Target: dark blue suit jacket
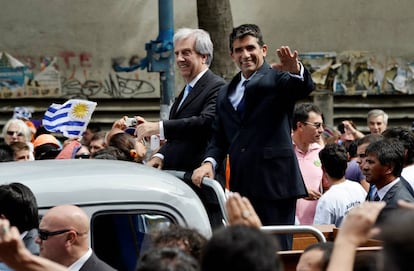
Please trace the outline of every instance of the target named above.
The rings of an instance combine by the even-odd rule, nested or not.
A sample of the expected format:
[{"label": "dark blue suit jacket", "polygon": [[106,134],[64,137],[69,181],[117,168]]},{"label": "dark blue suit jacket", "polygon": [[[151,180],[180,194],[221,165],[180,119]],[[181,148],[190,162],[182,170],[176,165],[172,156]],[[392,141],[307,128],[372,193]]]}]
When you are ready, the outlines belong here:
[{"label": "dark blue suit jacket", "polygon": [[299,100],[308,96],[315,87],[309,73],[305,70],[303,81],[285,72],[281,72],[273,69],[265,62],[246,86],[245,93],[245,106],[243,118],[236,112],[228,98],[230,93],[234,91],[241,78],[240,73],[235,76],[230,83],[220,90],[217,100],[217,111],[215,120],[213,137],[208,147],[205,157],[213,157],[219,164],[228,152],[230,159],[230,189],[252,199],[257,198],[263,200],[274,200],[304,197],[307,193],[293,148],[291,136],[291,120],[295,103]]},{"label": "dark blue suit jacket", "polygon": [[200,166],[207,144],[212,132],[212,125],[216,109],[216,101],[218,90],[225,84],[225,80],[208,70],[197,82],[179,109],[178,106],[182,99],[184,90],[181,92],[172,106],[170,113],[169,120],[163,121],[165,136],[167,140],[166,144],[158,152],[164,155],[164,161],[163,169],[179,170],[192,172],[196,168]]}]

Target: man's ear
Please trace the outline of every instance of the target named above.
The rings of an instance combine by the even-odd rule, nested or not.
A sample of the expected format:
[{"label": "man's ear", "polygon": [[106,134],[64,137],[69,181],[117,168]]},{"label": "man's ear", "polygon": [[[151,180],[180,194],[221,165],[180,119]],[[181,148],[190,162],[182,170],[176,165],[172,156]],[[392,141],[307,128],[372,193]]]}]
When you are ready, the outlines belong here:
[{"label": "man's ear", "polygon": [[70,244],[74,244],[76,240],[77,236],[77,233],[74,231],[69,231],[67,235],[66,241],[70,243]]},{"label": "man's ear", "polygon": [[302,128],[304,126],[303,122],[298,121],[296,124],[297,129],[298,128]]},{"label": "man's ear", "polygon": [[264,56],[268,55],[267,54],[267,52],[268,48],[266,44],[265,43],[262,47],[262,51]]},{"label": "man's ear", "polygon": [[393,164],[390,164],[386,165],[387,169],[386,167],[385,173],[388,174],[392,174],[394,170],[394,166],[395,167]]}]

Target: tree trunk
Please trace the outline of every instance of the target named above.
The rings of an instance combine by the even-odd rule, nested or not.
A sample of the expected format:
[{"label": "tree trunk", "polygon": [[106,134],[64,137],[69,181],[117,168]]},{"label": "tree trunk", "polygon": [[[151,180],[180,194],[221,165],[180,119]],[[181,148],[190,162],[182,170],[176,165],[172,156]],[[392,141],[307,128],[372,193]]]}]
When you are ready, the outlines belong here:
[{"label": "tree trunk", "polygon": [[229,0],[197,0],[197,11],[199,28],[206,30],[210,35],[214,45],[214,54],[213,61],[210,67],[212,71],[221,76],[228,81],[233,77],[237,70],[229,55],[230,50],[229,47],[229,35],[233,28],[233,23],[230,3]]}]

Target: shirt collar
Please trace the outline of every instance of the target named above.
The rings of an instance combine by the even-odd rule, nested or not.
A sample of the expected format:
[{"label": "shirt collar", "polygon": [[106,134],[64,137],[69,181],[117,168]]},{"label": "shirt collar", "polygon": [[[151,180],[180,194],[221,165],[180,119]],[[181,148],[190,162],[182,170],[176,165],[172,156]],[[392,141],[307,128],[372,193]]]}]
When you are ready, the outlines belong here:
[{"label": "shirt collar", "polygon": [[81,257],[71,265],[67,268],[71,271],[79,271],[80,269],[90,257],[92,254],[92,250],[90,247],[87,252]]},{"label": "shirt collar", "polygon": [[253,80],[253,78],[257,73],[257,71],[256,71],[247,79],[245,78],[241,72],[241,78],[240,83],[242,84],[245,82],[243,81],[249,80],[249,82],[252,78]]},{"label": "shirt collar", "polygon": [[193,80],[188,83],[187,84],[191,86],[192,89],[198,81],[208,70],[208,68],[206,68],[206,69],[199,73]]},{"label": "shirt collar", "polygon": [[377,190],[377,193],[380,199],[382,200],[387,192],[399,181],[400,181],[400,178],[399,177],[390,183],[386,185],[380,189]]}]

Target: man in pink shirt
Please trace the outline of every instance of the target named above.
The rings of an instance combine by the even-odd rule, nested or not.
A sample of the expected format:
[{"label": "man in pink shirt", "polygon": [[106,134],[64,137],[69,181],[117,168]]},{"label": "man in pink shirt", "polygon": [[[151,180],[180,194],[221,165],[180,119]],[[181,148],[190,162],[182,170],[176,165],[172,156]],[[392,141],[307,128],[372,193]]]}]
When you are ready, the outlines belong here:
[{"label": "man in pink shirt", "polygon": [[318,154],[323,147],[316,142],[320,142],[321,136],[324,130],[322,114],[321,110],[315,105],[311,103],[302,103],[295,106],[293,121],[293,128],[292,139],[295,151],[303,178],[308,192],[308,197],[297,200],[296,213],[297,224],[313,224],[314,217],[316,209],[317,201],[320,198],[322,189],[321,187],[323,174],[320,160]]}]

